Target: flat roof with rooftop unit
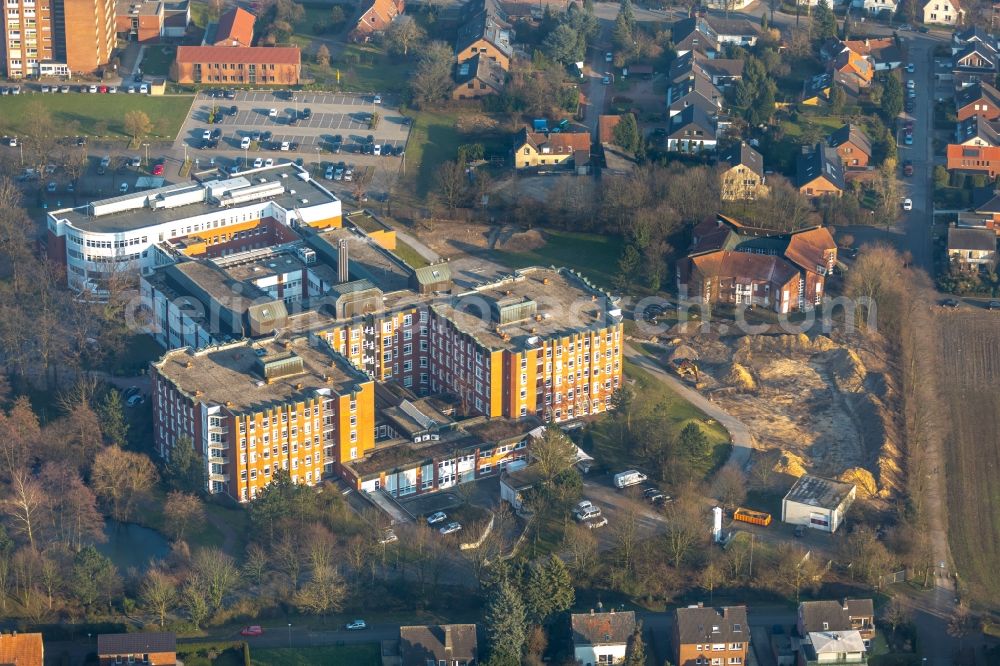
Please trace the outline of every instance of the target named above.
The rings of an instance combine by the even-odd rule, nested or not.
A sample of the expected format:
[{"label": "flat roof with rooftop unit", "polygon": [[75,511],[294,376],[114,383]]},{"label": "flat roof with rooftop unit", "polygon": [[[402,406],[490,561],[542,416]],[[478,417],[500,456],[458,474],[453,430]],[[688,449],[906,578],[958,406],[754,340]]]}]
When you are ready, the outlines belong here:
[{"label": "flat roof with rooftop unit", "polygon": [[369,378],[352,367],[349,362],[331,349],[321,339],[301,337],[289,340],[273,339],[252,342],[245,340],[225,345],[198,350],[187,348],[170,351],[154,365],[158,373],[189,395],[198,394],[200,402],[225,405],[235,413],[257,411],[271,404],[283,404],[297,396],[309,394],[319,389],[332,389],[342,395],[358,390],[359,385],[370,382]]}]

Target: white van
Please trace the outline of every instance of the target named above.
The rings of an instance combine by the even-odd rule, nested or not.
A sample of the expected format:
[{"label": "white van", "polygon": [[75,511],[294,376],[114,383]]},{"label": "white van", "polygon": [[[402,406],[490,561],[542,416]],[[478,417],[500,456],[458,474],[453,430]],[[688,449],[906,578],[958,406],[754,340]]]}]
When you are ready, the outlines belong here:
[{"label": "white van", "polygon": [[619,489],[639,484],[645,482],[648,477],[644,474],[635,470],[630,470],[616,474],[614,477],[614,485]]}]

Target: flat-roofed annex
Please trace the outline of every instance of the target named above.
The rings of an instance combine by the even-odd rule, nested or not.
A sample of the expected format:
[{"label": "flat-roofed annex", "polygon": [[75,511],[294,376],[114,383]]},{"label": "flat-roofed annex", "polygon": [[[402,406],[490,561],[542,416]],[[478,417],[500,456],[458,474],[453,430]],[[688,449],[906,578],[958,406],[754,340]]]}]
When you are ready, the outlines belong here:
[{"label": "flat-roofed annex", "polygon": [[[528,268],[516,272],[513,276],[487,284],[459,295],[447,303],[438,303],[432,306],[436,313],[452,321],[462,330],[472,335],[482,344],[492,349],[513,349],[531,347],[534,340],[549,338],[559,335],[599,329],[618,323],[620,319],[609,295],[599,290],[575,274],[565,269],[539,268]],[[497,315],[500,308],[505,310],[521,306],[527,317],[520,319],[499,321]]]},{"label": "flat-roofed annex", "polygon": [[[172,382],[182,391],[204,403],[224,405],[235,412],[249,412],[298,399],[311,397],[318,389],[329,389],[341,395],[353,392],[370,379],[356,370],[342,357],[317,338],[300,337],[287,340],[242,341],[201,350],[186,348],[169,351],[155,366],[160,375]],[[294,368],[294,372],[277,371],[269,381],[264,376],[261,364],[282,361]],[[301,373],[296,363],[287,363],[287,359],[301,359]]]}]

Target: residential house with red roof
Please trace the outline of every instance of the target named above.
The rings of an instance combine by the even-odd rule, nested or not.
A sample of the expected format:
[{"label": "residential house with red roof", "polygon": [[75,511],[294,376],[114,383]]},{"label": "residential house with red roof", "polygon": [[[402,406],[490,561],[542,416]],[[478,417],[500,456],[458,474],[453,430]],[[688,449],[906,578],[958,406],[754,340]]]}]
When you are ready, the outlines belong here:
[{"label": "residential house with red roof", "polygon": [[692,248],[687,258],[678,262],[677,276],[679,290],[685,290],[689,298],[708,303],[717,302],[758,306],[782,313],[813,308],[821,302],[825,288],[825,279],[836,263],[836,245],[830,232],[825,227],[815,227],[787,233],[748,227],[729,217],[718,215],[716,221],[695,226]]},{"label": "residential house with red roof", "polygon": [[253,85],[295,85],[299,83],[301,68],[301,55],[298,47],[255,47],[209,46],[179,46],[171,70],[171,78],[178,83]]},{"label": "residential house with red roof", "polygon": [[145,666],[173,666],[177,663],[175,634],[171,632],[136,632],[134,633],[102,634],[98,635],[97,650],[100,666],[116,666],[122,664],[139,664]]},{"label": "residential house with red roof", "polygon": [[395,19],[404,12],[405,6],[404,0],[368,0],[361,5],[356,24],[349,34],[349,39],[356,42],[367,42],[373,36],[384,32]]},{"label": "residential house with red roof", "polygon": [[1000,92],[992,85],[986,82],[978,82],[955,91],[955,96],[957,121],[961,122],[975,116],[991,121],[1000,120]]},{"label": "residential house with red roof", "polygon": [[572,640],[576,663],[586,666],[595,666],[620,663],[624,662],[629,642],[636,629],[635,613],[631,611],[592,612],[571,615]]},{"label": "residential house with red roof", "polygon": [[532,132],[525,128],[520,131],[515,139],[514,146],[515,168],[519,170],[531,168],[549,168],[555,166],[574,164],[578,166],[585,157],[588,162],[591,148],[591,138],[589,132],[568,132],[556,133]]},{"label": "residential house with red roof", "polygon": [[44,656],[42,633],[22,633],[14,632],[10,633],[0,634],[0,664],[15,666],[43,666]]},{"label": "residential house with red roof", "polygon": [[237,7],[222,14],[217,25],[212,46],[250,47],[252,44],[256,17],[250,12],[239,7]]}]

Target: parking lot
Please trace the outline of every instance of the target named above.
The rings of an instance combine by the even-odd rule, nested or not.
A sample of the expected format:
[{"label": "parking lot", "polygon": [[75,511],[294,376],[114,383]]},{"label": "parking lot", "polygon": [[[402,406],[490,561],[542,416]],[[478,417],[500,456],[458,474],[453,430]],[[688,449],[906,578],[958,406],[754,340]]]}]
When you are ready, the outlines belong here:
[{"label": "parking lot", "polygon": [[[409,132],[409,120],[384,103],[375,103],[375,96],[316,92],[278,91],[235,91],[230,99],[205,92],[199,94],[178,136],[174,149],[202,149],[206,144],[203,138],[205,130],[221,130],[218,145],[208,148],[214,152],[243,151],[243,137],[251,137],[253,144],[250,149],[272,149],[309,155],[318,151],[331,152],[334,146],[339,145],[342,153],[363,153],[366,147],[370,153],[377,144],[384,157],[387,148],[392,148],[394,153],[405,145]],[[370,121],[374,111],[380,116],[376,129],[370,129]],[[213,109],[217,109],[221,122],[209,124]]]}]

